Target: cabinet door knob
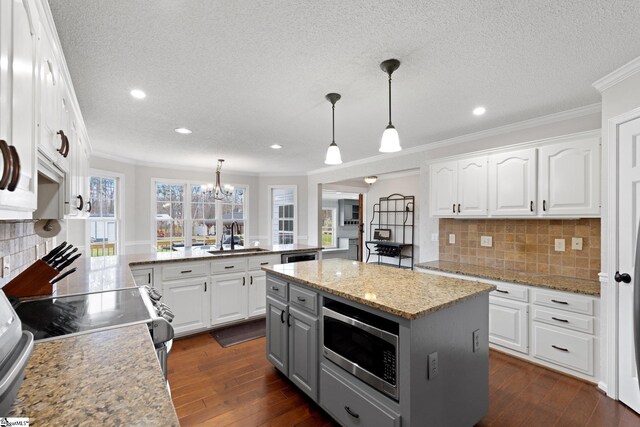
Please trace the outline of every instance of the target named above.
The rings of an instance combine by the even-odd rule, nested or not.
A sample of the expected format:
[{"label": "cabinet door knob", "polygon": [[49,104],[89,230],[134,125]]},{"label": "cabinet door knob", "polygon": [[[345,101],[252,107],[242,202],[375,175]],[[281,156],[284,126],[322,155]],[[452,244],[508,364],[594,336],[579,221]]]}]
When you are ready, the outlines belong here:
[{"label": "cabinet door knob", "polygon": [[12,144],[9,148],[12,160],[12,168],[11,179],[7,187],[7,191],[13,192],[17,187],[20,178],[20,174],[21,168],[19,156],[15,147]]},{"label": "cabinet door knob", "polygon": [[618,283],[622,282],[627,284],[631,282],[631,276],[627,273],[619,273],[619,271],[616,271],[614,278],[614,280]]},{"label": "cabinet door knob", "polygon": [[5,140],[0,140],[0,152],[2,153],[3,161],[3,170],[2,177],[0,177],[0,190],[6,189],[8,183],[11,176],[11,169],[12,161],[11,155],[8,144]]}]

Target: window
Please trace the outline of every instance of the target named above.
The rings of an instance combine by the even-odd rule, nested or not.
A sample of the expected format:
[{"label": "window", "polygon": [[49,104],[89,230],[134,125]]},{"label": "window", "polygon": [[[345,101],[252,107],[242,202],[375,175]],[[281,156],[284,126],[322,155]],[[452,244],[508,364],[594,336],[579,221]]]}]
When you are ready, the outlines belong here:
[{"label": "window", "polygon": [[291,187],[275,187],[271,188],[271,244],[291,244],[296,243],[296,193],[297,187],[293,186]]},{"label": "window", "polygon": [[217,245],[221,244],[217,236],[222,236],[222,242],[225,246],[230,244],[231,225],[235,220],[239,226],[233,232],[239,237],[234,238],[236,245],[243,246],[245,238],[247,187],[239,187],[228,190],[230,194],[225,196],[223,200],[215,200],[214,195],[206,190],[206,186],[201,184],[160,181],[155,181],[155,202],[156,206],[155,221],[155,231],[156,247],[158,252],[163,252],[183,249],[187,247]]},{"label": "window", "polygon": [[119,220],[118,191],[119,179],[114,177],[100,176],[90,176],[90,197],[91,209],[89,225],[90,231],[90,244],[92,257],[117,255],[118,235],[119,231],[118,226]]},{"label": "window", "polygon": [[336,228],[337,208],[322,208],[322,247],[336,247]]}]

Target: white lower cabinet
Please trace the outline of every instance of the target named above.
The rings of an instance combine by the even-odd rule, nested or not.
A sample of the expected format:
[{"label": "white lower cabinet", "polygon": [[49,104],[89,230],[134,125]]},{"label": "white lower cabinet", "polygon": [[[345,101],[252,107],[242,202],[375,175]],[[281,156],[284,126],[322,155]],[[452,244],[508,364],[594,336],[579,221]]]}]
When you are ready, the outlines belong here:
[{"label": "white lower cabinet", "polygon": [[522,353],[528,353],[528,304],[520,302],[508,300],[503,298],[490,297],[489,316],[489,340],[491,342]]},{"label": "white lower cabinet", "polygon": [[206,277],[194,278],[163,282],[163,297],[162,301],[171,309],[175,316],[172,322],[175,334],[180,335],[205,329],[209,327],[210,321],[210,306],[208,298],[209,289],[210,287]]},{"label": "white lower cabinet", "polygon": [[264,315],[266,312],[266,272],[259,270],[257,271],[250,271],[248,274],[249,278],[248,299],[248,317],[254,317]]},{"label": "white lower cabinet", "polygon": [[215,326],[247,318],[247,298],[248,292],[246,276],[244,272],[236,273],[215,275],[211,277],[212,286],[211,299],[211,326]]},{"label": "white lower cabinet", "polygon": [[534,357],[541,359],[575,370],[582,372],[588,375],[593,375],[594,371],[594,337],[589,335],[566,330],[552,326],[544,325],[534,322],[532,334],[532,353]]}]

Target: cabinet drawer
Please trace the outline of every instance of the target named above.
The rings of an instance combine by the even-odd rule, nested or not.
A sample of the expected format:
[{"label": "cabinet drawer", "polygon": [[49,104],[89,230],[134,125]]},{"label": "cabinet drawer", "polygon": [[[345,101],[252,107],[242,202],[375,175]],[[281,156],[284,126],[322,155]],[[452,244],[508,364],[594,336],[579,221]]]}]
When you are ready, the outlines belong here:
[{"label": "cabinet drawer", "polygon": [[281,264],[281,257],[278,253],[278,255],[258,256],[248,257],[248,270],[254,270],[260,269],[263,267],[275,265],[277,264]]},{"label": "cabinet drawer", "polygon": [[534,323],[533,326],[533,356],[553,363],[591,375],[593,375],[593,337],[576,332],[572,332]]},{"label": "cabinet drawer", "polygon": [[165,266],[162,267],[162,276],[163,280],[171,280],[189,277],[207,276],[208,275],[206,263],[180,263],[175,265]]},{"label": "cabinet drawer", "polygon": [[340,377],[325,366],[321,364],[320,393],[320,405],[337,420],[340,425],[347,426],[390,427],[400,427],[400,415],[389,409],[375,399]]},{"label": "cabinet drawer", "polygon": [[211,273],[214,274],[225,273],[238,272],[242,272],[246,271],[247,262],[246,258],[230,258],[226,260],[217,260],[211,262]]},{"label": "cabinet drawer", "polygon": [[287,290],[288,284],[284,281],[268,276],[267,279],[267,294],[270,295],[276,296],[286,301],[288,296]]},{"label": "cabinet drawer", "polygon": [[533,320],[553,325],[559,327],[570,329],[590,334],[594,334],[594,318],[577,314],[570,314],[566,312],[533,306]]},{"label": "cabinet drawer", "polygon": [[318,315],[317,293],[295,285],[290,284],[289,291],[289,302],[306,310],[314,314]]},{"label": "cabinet drawer", "polygon": [[569,311],[589,315],[593,315],[594,311],[594,302],[592,298],[584,296],[572,294],[534,289],[532,292],[532,301],[534,304],[546,306],[556,308],[554,309]]},{"label": "cabinet drawer", "polygon": [[510,299],[519,301],[524,302],[528,302],[528,289],[525,287],[516,285],[508,284],[498,284],[496,289],[489,294],[492,296]]}]

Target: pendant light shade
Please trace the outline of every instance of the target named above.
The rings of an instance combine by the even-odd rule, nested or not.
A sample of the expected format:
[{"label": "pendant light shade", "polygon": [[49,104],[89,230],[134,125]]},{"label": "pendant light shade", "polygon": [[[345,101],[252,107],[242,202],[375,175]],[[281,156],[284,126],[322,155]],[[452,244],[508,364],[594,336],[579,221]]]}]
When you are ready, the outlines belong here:
[{"label": "pendant light shade", "polygon": [[390,59],[382,62],[380,65],[381,69],[389,76],[388,82],[389,88],[389,122],[382,136],[379,151],[385,153],[397,152],[401,150],[399,135],[392,123],[391,116],[391,76],[393,72],[399,68],[401,62],[396,59]]},{"label": "pendant light shade", "polygon": [[330,165],[337,165],[342,163],[340,151],[338,146],[335,142],[335,104],[341,97],[341,95],[334,93],[330,93],[325,96],[328,101],[332,103],[332,142],[328,148],[325,160],[325,164]]}]

